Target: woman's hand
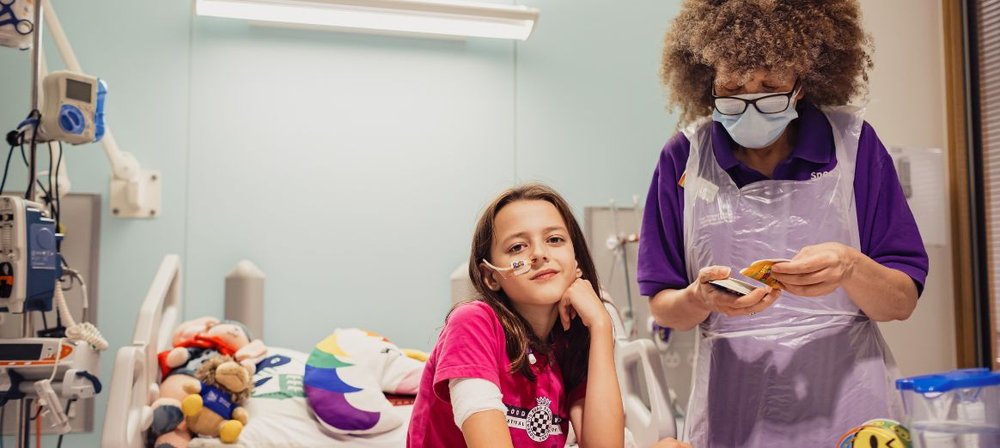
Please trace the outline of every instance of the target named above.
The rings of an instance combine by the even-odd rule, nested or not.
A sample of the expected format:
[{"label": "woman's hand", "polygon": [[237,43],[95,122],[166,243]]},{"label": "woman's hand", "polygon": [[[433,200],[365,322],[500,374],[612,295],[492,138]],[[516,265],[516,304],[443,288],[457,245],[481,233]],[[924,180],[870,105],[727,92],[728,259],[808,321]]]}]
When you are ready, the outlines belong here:
[{"label": "woman's hand", "polygon": [[607,310],[589,281],[578,277],[566,290],[558,306],[561,321],[564,329],[568,330],[572,319],[578,315],[583,323],[587,328],[592,328],[596,325],[605,326],[610,329],[611,321]]},{"label": "woman's hand", "polygon": [[700,269],[697,280],[688,287],[696,301],[707,310],[722,313],[728,316],[745,316],[755,314],[764,310],[772,305],[777,299],[780,294],[780,290],[765,286],[755,289],[747,295],[741,296],[723,291],[708,282],[728,278],[731,272],[730,268],[722,266],[710,266]]},{"label": "woman's hand", "polygon": [[692,448],[692,445],[687,443],[678,441],[673,438],[667,438],[659,441],[651,448]]},{"label": "woman's hand", "polygon": [[790,261],[775,264],[772,268],[771,275],[782,284],[787,291],[800,296],[813,297],[829,294],[841,286],[851,275],[858,260],[859,251],[840,243],[831,242],[805,247]]}]

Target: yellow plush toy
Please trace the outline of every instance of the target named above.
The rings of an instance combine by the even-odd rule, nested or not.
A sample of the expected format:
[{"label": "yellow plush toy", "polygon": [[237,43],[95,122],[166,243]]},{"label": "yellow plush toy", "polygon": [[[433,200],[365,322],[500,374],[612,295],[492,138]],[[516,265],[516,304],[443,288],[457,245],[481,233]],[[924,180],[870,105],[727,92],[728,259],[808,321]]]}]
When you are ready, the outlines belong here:
[{"label": "yellow plush toy", "polygon": [[229,356],[218,356],[206,360],[194,376],[200,381],[184,384],[184,390],[190,394],[182,402],[181,406],[189,431],[199,435],[217,437],[224,443],[235,443],[248,419],[246,409],[240,406],[250,395],[252,388],[252,380],[247,370]]}]

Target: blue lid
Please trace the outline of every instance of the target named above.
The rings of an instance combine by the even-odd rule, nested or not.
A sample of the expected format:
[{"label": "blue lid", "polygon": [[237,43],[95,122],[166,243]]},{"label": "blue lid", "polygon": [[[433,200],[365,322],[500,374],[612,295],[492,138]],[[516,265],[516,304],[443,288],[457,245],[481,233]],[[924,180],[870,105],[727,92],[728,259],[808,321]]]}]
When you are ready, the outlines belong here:
[{"label": "blue lid", "polygon": [[940,392],[946,392],[956,389],[965,389],[1000,385],[1000,372],[993,372],[985,368],[974,368],[972,369],[960,369],[948,372],[900,379],[896,381],[896,389],[901,390],[911,390],[919,393]]}]

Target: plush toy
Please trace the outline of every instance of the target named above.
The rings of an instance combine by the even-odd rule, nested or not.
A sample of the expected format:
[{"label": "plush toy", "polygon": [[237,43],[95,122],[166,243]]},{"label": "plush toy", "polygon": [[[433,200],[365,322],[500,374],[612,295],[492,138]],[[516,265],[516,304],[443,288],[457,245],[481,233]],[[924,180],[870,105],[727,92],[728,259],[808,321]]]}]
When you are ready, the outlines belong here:
[{"label": "plush toy", "polygon": [[254,340],[248,329],[237,321],[220,321],[214,318],[204,317],[182,323],[174,330],[172,342],[173,349],[162,352],[158,356],[163,379],[159,387],[159,399],[153,403],[153,416],[150,434],[154,440],[153,446],[157,448],[186,448],[193,437],[187,426],[180,403],[189,395],[188,389],[200,383],[194,375],[206,361],[222,356],[232,356],[235,364],[245,371],[248,378],[254,374],[256,362],[263,358],[267,349],[260,340]]},{"label": "plush toy", "polygon": [[325,429],[335,434],[378,434],[394,429],[402,424],[402,417],[394,411],[392,405],[383,392],[394,394],[416,394],[425,362],[406,356],[398,347],[383,336],[357,329],[338,329],[314,347],[307,363],[303,381],[308,403]]},{"label": "plush toy", "polygon": [[200,381],[184,384],[184,390],[190,394],[182,401],[182,409],[188,430],[200,436],[218,437],[225,444],[236,442],[248,418],[246,409],[241,406],[251,394],[252,386],[251,376],[245,368],[229,356],[217,356],[204,361],[194,376]]}]

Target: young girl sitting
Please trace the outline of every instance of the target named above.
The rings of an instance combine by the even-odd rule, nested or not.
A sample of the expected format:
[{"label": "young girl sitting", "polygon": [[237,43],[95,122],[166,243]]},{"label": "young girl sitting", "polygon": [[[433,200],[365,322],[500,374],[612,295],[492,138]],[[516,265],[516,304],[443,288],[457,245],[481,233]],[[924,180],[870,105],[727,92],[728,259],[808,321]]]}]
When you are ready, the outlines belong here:
[{"label": "young girl sitting", "polygon": [[564,448],[570,422],[582,448],[622,446],[624,441],[624,415],[613,356],[612,321],[599,296],[596,272],[581,229],[564,199],[545,185],[531,184],[504,191],[486,208],[475,229],[468,271],[480,297],[453,308],[426,366],[412,415],[407,441],[407,447],[507,447],[538,446]]}]

